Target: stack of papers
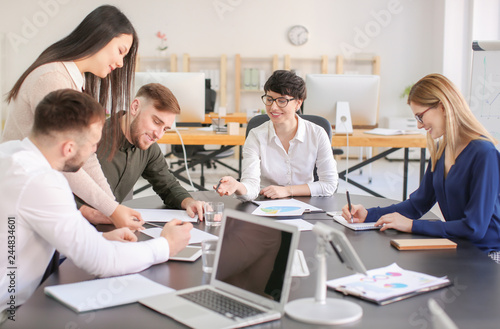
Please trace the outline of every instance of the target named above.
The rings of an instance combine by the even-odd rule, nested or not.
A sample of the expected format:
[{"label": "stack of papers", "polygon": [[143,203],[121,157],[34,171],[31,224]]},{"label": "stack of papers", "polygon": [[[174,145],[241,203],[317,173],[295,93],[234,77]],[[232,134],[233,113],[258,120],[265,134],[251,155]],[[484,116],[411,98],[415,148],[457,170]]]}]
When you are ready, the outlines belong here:
[{"label": "stack of papers", "polygon": [[139,274],[128,275],[67,284],[54,286],[48,286],[44,288],[44,293],[55,299],[76,312],[82,312],[100,309],[115,306],[128,304],[136,302],[140,299],[167,293],[174,291],[174,289],[159,284]]},{"label": "stack of papers", "polygon": [[356,274],[338,279],[327,281],[327,286],[343,293],[352,295],[381,305],[385,305],[393,302],[408,298],[415,295],[434,290],[451,285],[451,283],[447,277],[440,278],[417,272],[402,269],[394,263],[388,266],[367,271],[367,276],[360,274]]},{"label": "stack of papers", "polygon": [[[218,239],[218,237],[217,236],[200,230],[195,228],[194,228],[190,231],[191,237],[189,241],[189,244],[193,244],[200,243],[204,240],[213,239]],[[159,238],[163,229],[164,228],[156,227],[152,227],[154,228],[150,228],[143,230],[139,231],[153,238]]]},{"label": "stack of papers", "polygon": [[174,219],[179,219],[185,222],[197,222],[198,218],[196,214],[194,218],[190,217],[185,210],[167,209],[134,209],[142,214],[141,215],[145,222],[168,222]]}]

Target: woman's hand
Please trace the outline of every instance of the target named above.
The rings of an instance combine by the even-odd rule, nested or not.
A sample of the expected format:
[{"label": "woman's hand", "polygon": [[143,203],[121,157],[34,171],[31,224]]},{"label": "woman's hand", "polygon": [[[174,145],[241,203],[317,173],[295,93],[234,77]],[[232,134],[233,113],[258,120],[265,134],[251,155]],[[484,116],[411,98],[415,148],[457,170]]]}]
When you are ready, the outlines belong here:
[{"label": "woman's hand", "polygon": [[118,206],[111,216],[110,216],[113,223],[117,228],[126,227],[130,228],[132,230],[142,230],[145,228],[143,227],[144,221],[140,213],[135,210],[128,207],[122,205],[118,205]]},{"label": "woman's hand", "polygon": [[272,185],[264,188],[260,191],[260,194],[263,195],[268,198],[274,199],[283,198],[291,196],[291,187],[289,186],[278,186]]},{"label": "woman's hand", "polygon": [[400,214],[395,212],[395,213],[386,214],[379,219],[374,225],[383,227],[379,231],[384,231],[390,228],[400,231],[404,232],[411,233],[412,231],[413,220],[410,219]]},{"label": "woman's hand", "polygon": [[220,183],[218,185],[214,185],[213,187],[217,193],[221,196],[227,195],[231,195],[235,193],[238,195],[243,195],[247,193],[247,191],[243,184],[239,182],[234,178],[230,176],[225,176],[220,179]]},{"label": "woman's hand", "polygon": [[359,204],[352,204],[351,207],[351,212],[349,212],[349,206],[346,204],[342,209],[342,215],[349,223],[354,222],[352,223],[357,223],[364,222],[366,219],[368,213],[364,206],[363,206]]}]

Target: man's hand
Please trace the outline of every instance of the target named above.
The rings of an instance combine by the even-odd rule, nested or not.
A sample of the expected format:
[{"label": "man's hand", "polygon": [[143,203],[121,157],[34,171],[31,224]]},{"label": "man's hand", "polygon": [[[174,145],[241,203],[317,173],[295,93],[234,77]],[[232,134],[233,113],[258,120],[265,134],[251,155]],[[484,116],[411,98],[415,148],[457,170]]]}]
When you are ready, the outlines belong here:
[{"label": "man's hand", "polygon": [[390,228],[400,231],[404,232],[411,233],[412,231],[413,220],[410,219],[400,214],[395,212],[395,213],[386,214],[379,219],[374,225],[383,227],[379,231],[384,231]]},{"label": "man's hand", "polygon": [[260,191],[260,194],[265,196],[265,197],[273,199],[284,198],[290,196],[291,196],[291,188],[288,186],[279,186],[271,185],[264,188]]},{"label": "man's hand", "polygon": [[103,233],[103,237],[111,241],[131,242],[135,242],[137,241],[137,237],[136,236],[130,229],[125,227],[126,228],[122,228],[116,229],[112,231]]},{"label": "man's hand", "polygon": [[360,223],[365,221],[368,213],[364,206],[363,206],[359,204],[352,204],[351,209],[351,213],[349,213],[349,206],[346,204],[342,209],[342,215],[350,224],[352,218],[353,222],[356,223]]},{"label": "man's hand", "polygon": [[170,249],[170,256],[174,256],[188,245],[191,236],[190,232],[193,227],[192,223],[186,222],[183,223],[180,219],[174,219],[167,223],[162,230],[161,235],[163,237],[168,241]]},{"label": "man's hand", "polygon": [[97,210],[86,205],[83,205],[80,209],[80,211],[85,218],[91,223],[95,225],[102,224],[113,224],[113,223],[110,218],[104,215],[104,214]]},{"label": "man's hand", "polygon": [[126,227],[130,228],[132,230],[143,230],[144,228],[142,225],[144,224],[144,220],[142,218],[141,214],[133,209],[127,207],[122,205],[118,205],[118,206],[111,216],[110,216],[113,223],[117,228]]},{"label": "man's hand", "polygon": [[187,214],[192,218],[197,214],[200,221],[203,221],[204,206],[204,202],[195,200],[192,198],[187,198],[183,200],[181,204],[181,208],[186,210]]}]

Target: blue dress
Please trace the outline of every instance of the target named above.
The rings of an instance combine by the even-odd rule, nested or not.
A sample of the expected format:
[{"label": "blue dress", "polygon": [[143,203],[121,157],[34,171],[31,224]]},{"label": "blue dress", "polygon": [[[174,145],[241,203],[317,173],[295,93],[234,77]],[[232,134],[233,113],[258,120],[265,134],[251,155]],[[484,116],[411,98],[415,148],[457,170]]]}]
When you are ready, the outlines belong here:
[{"label": "blue dress", "polygon": [[485,252],[500,251],[500,154],[491,142],[481,140],[472,140],[458,156],[455,163],[450,169],[446,178],[444,178],[444,155],[439,159],[434,172],[431,172],[429,165],[420,186],[406,201],[383,208],[377,207],[368,209],[367,222],[377,221],[382,215],[395,212],[411,219],[417,219],[430,210],[437,201],[439,205],[446,222],[439,221],[413,220],[412,233],[450,238],[454,237],[468,239]]}]

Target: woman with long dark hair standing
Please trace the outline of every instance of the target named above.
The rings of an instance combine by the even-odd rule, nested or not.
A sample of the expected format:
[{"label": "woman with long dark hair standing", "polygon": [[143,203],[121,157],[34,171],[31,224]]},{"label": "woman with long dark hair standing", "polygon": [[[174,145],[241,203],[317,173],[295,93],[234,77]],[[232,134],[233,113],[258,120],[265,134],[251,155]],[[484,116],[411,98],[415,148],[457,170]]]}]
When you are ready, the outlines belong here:
[{"label": "woman with long dark hair standing", "polygon": [[[48,47],[21,76],[7,95],[9,110],[2,141],[26,138],[33,124],[34,110],[41,99],[52,91],[65,88],[69,88],[90,94],[102,105],[109,110],[110,117],[114,120],[116,112],[128,107],[135,66],[138,44],[137,34],[127,17],[114,6],[105,5],[97,8],[89,14],[85,18],[68,36]],[[139,213],[116,202],[94,154],[77,173],[65,175],[74,193],[94,208],[84,206],[80,209],[85,217],[94,224],[111,222],[118,227],[140,228],[143,222]],[[114,132],[119,133],[119,125],[115,123],[112,136],[103,136],[103,138],[113,138],[116,144]]]}]

